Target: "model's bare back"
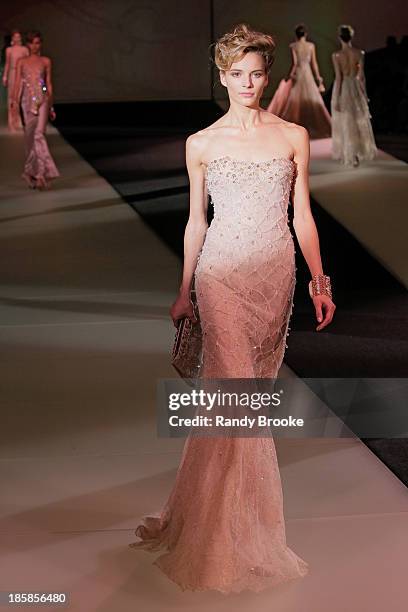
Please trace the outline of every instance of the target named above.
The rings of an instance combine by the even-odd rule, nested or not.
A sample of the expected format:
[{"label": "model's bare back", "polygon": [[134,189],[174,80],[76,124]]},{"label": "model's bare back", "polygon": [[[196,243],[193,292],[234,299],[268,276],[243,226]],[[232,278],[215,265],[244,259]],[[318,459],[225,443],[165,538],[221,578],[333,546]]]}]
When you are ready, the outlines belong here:
[{"label": "model's bare back", "polygon": [[353,47],[347,47],[335,53],[336,58],[341,72],[344,76],[356,76],[358,73],[360,64],[362,60],[364,51]]},{"label": "model's bare back", "polygon": [[290,44],[290,47],[294,50],[297,55],[299,61],[311,61],[312,54],[315,46],[313,42],[307,41],[297,41]]}]

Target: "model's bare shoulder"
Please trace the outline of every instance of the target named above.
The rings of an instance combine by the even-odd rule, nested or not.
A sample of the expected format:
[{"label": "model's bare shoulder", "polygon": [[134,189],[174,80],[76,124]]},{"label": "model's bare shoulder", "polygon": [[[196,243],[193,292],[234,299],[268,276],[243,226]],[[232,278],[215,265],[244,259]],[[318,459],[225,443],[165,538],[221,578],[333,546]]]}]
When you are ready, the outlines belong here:
[{"label": "model's bare shoulder", "polygon": [[290,144],[293,150],[294,151],[298,151],[303,147],[309,147],[309,136],[308,132],[304,127],[297,124],[285,121],[282,120],[281,130],[285,138]]},{"label": "model's bare shoulder", "polygon": [[307,129],[304,127],[295,123],[288,123],[288,129],[292,138],[299,141],[309,140],[309,135]]},{"label": "model's bare shoulder", "polygon": [[204,129],[199,131],[188,136],[186,140],[186,160],[188,165],[192,164],[198,166],[205,163],[206,153],[208,149],[210,141],[210,137],[206,129]]},{"label": "model's bare shoulder", "polygon": [[208,157],[211,157],[210,153],[215,148],[217,148],[217,143],[222,142],[225,135],[225,125],[221,118],[209,126],[189,136],[186,142],[186,154],[193,156],[205,165]]},{"label": "model's bare shoulder", "polygon": [[186,140],[186,153],[195,157],[201,154],[206,145],[206,142],[208,139],[205,134],[203,129],[199,131],[188,136]]},{"label": "model's bare shoulder", "polygon": [[287,134],[290,142],[296,154],[309,154],[310,146],[310,141],[309,134],[306,128],[297,124],[289,124]]},{"label": "model's bare shoulder", "polygon": [[270,112],[263,109],[261,109],[261,113],[260,114],[262,122],[271,126],[275,126],[286,123],[284,120]]},{"label": "model's bare shoulder", "polygon": [[265,111],[266,115],[270,115],[268,116],[272,118],[266,121],[272,126],[280,127],[285,133],[287,131],[289,135],[298,128],[304,129],[299,125],[285,120],[275,115],[273,115],[267,111]]}]

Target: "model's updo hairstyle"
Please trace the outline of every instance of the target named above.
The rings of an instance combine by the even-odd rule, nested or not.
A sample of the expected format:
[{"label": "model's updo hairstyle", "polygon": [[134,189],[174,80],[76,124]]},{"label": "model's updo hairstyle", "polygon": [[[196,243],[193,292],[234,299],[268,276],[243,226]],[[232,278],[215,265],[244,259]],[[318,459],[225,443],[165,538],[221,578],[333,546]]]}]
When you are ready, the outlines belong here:
[{"label": "model's updo hairstyle", "polygon": [[222,71],[229,70],[233,63],[242,59],[247,52],[255,52],[261,55],[264,59],[266,72],[268,73],[274,61],[274,53],[276,45],[272,36],[264,33],[253,30],[249,25],[242,23],[235,26],[233,30],[223,35],[215,44],[215,49],[214,58],[217,68]]},{"label": "model's updo hairstyle", "polygon": [[307,29],[305,25],[306,24],[300,23],[302,24],[298,24],[295,29],[295,34],[297,38],[298,39],[302,38],[307,33]]},{"label": "model's updo hairstyle", "polygon": [[42,43],[42,36],[40,32],[38,31],[29,31],[26,35],[26,40],[27,42],[32,43],[35,38],[39,38]]},{"label": "model's updo hairstyle", "polygon": [[347,43],[348,42],[353,38],[354,34],[354,29],[349,25],[340,25],[338,28],[338,34],[341,39],[342,40]]}]

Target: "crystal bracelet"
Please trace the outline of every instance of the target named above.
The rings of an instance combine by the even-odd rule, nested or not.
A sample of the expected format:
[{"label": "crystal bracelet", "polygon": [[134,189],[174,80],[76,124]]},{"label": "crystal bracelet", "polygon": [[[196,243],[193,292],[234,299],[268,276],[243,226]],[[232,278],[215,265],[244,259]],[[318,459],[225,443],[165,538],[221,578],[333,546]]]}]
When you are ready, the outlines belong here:
[{"label": "crystal bracelet", "polygon": [[329,276],[322,274],[314,275],[309,283],[309,294],[311,298],[312,298],[318,295],[327,295],[332,300],[332,294],[330,278]]}]

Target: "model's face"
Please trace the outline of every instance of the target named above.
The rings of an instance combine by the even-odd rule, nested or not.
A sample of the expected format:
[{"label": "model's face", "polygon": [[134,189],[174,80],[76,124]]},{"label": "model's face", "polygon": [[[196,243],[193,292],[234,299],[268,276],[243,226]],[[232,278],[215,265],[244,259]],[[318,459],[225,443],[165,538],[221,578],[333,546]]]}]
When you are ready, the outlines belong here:
[{"label": "model's face", "polygon": [[14,33],[11,40],[13,45],[21,45],[22,43],[22,38],[20,33]]},{"label": "model's face", "polygon": [[268,76],[265,69],[265,60],[261,55],[255,52],[248,52],[242,59],[232,64],[229,70],[220,71],[220,75],[221,83],[227,88],[230,100],[247,107],[257,107],[264,89],[268,83]]},{"label": "model's face", "polygon": [[32,54],[35,54],[39,52],[41,48],[41,40],[39,37],[35,37],[32,41],[27,44]]}]

